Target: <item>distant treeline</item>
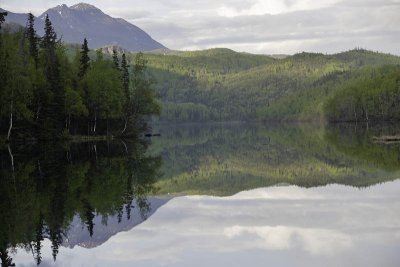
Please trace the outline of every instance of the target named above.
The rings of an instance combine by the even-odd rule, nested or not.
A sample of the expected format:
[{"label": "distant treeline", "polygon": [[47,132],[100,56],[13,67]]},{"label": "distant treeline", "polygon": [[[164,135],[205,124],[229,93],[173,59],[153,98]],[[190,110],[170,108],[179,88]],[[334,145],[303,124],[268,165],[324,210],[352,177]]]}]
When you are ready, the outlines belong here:
[{"label": "distant treeline", "polygon": [[[400,63],[400,58],[396,56],[359,49],[332,55],[327,55],[315,53],[302,53],[279,59],[267,56],[239,53],[226,49],[210,49],[210,50],[191,52],[179,52],[165,55],[147,54],[149,72],[157,81],[155,88],[163,103],[163,109],[160,117],[161,121],[224,121],[235,120],[239,121],[258,120],[274,121],[297,120],[324,120],[331,118],[330,110],[323,110],[326,103],[338,90],[345,94],[353,94],[347,89],[350,85],[359,87],[359,92],[363,94],[365,85],[356,81],[379,79],[379,75],[394,68]],[[381,108],[394,109],[390,101],[395,101],[399,94],[394,92],[394,84],[391,83],[391,100],[385,98],[380,100]],[[368,89],[380,94],[385,87],[381,86]],[[348,120],[347,116],[343,116],[338,120]],[[358,110],[357,120],[361,119],[361,114]],[[384,65],[393,66],[381,69]],[[392,74],[392,81],[395,74],[393,69]],[[349,116],[354,117],[353,110]],[[373,77],[371,73],[377,73]]]},{"label": "distant treeline", "polygon": [[128,135],[134,131],[136,122],[140,121],[143,115],[159,114],[161,108],[156,101],[151,87],[152,82],[146,75],[146,61],[141,53],[137,54],[133,60],[132,66],[127,65],[129,60],[123,53],[121,57],[115,52],[111,61],[104,58],[102,53],[98,51],[95,58],[90,58],[87,40],[85,39],[81,48],[76,51],[74,57],[68,57],[67,48],[61,42],[53,28],[49,17],[45,17],[45,35],[38,38],[34,28],[34,16],[29,13],[26,28],[18,30],[1,29],[1,25],[6,19],[7,13],[1,13],[0,25],[0,132],[8,138],[58,139],[72,135]]}]

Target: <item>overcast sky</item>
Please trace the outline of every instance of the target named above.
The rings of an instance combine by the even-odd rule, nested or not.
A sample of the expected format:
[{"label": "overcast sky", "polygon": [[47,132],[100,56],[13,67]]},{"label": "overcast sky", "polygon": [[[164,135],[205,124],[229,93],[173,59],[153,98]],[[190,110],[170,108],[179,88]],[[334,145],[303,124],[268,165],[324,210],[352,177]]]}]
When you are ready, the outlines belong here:
[{"label": "overcast sky", "polygon": [[[291,54],[303,51],[330,53],[338,52],[358,47],[400,55],[400,0],[218,0],[103,0],[86,0],[86,2],[96,6],[113,17],[121,17],[140,27],[151,35],[155,39],[171,49],[182,50],[190,50],[217,47],[226,47],[239,51],[270,54]],[[38,16],[49,8],[64,3],[69,6],[77,3],[80,0],[0,0],[0,7],[13,12],[31,12]]]}]

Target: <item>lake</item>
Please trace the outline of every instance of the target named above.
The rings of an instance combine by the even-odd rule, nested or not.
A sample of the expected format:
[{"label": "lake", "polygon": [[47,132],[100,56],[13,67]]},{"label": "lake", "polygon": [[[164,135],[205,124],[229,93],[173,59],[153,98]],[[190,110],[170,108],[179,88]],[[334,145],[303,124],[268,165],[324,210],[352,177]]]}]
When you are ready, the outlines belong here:
[{"label": "lake", "polygon": [[231,123],[153,126],[153,132],[162,136],[134,140],[54,144],[13,144],[0,150],[1,169],[0,192],[0,255],[4,266],[95,266],[374,266],[398,266],[400,262],[400,157],[400,143],[374,143],[371,137],[400,132],[396,125],[380,125],[352,124],[330,125],[295,124],[278,125]]}]

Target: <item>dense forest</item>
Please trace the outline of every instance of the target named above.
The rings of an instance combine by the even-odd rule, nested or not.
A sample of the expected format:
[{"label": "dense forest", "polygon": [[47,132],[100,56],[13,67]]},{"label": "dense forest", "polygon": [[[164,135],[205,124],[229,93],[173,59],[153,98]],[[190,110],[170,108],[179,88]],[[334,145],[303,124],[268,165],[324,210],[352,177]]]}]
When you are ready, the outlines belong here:
[{"label": "dense forest", "polygon": [[[222,121],[235,120],[239,121],[260,120],[278,121],[287,120],[325,120],[324,104],[338,91],[343,91],[346,95],[348,86],[358,87],[361,93],[364,85],[361,81],[367,79],[373,79],[378,76],[370,77],[372,71],[378,73],[386,70],[380,67],[387,65],[395,66],[400,64],[400,58],[396,56],[358,49],[332,55],[328,55],[313,53],[302,53],[291,56],[277,58],[268,56],[239,53],[226,49],[210,49],[210,50],[191,52],[179,52],[163,54],[145,54],[148,61],[149,72],[153,78],[157,80],[156,90],[163,102],[163,108],[160,120],[165,121]],[[375,90],[377,94],[385,94],[381,87],[368,90]],[[400,74],[392,71],[392,79],[398,79]],[[380,103],[390,109],[390,103],[385,101]],[[339,120],[349,120],[345,116]]]},{"label": "dense forest", "polygon": [[[75,51],[73,56],[69,56],[67,47],[61,42],[53,28],[48,15],[45,20],[45,35],[38,38],[34,28],[34,16],[29,14],[26,28],[19,28],[2,27],[0,34],[0,131],[8,140],[13,138],[42,139],[46,140],[64,138],[73,135],[128,135],[135,131],[137,125],[145,115],[159,114],[160,107],[154,97],[154,93],[151,88],[152,82],[146,75],[146,61],[143,54],[136,54],[132,61],[125,54],[119,55],[115,53],[112,59],[106,59],[100,51],[96,51],[96,56],[90,57],[87,40],[84,39],[81,48]],[[0,26],[6,19],[7,13],[2,13],[0,22]]]}]

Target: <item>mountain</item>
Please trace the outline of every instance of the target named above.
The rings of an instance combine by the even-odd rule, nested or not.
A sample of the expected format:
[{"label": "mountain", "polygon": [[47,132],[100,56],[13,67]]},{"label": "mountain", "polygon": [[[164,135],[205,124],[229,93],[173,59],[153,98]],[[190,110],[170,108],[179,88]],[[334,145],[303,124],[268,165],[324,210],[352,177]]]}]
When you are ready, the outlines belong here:
[{"label": "mountain", "polygon": [[[114,18],[106,14],[96,7],[85,3],[80,3],[69,7],[65,4],[57,6],[46,11],[36,19],[36,30],[39,35],[43,35],[44,21],[46,14],[48,15],[58,36],[66,43],[82,43],[84,37],[86,37],[91,48],[98,48],[110,45],[114,45],[122,47],[132,52],[143,51],[150,51],[158,49],[165,49],[164,46],[153,39],[145,32],[136,26],[120,18]],[[9,14],[6,18],[6,22],[12,22],[25,25],[26,23],[27,14],[18,14],[9,12]]]},{"label": "mountain", "polygon": [[118,222],[118,215],[112,215],[108,216],[106,225],[103,221],[104,221],[101,215],[97,215],[93,218],[94,228],[93,236],[91,237],[85,225],[83,225],[80,217],[77,214],[69,226],[67,237],[63,242],[63,246],[71,248],[78,246],[89,248],[96,247],[104,243],[119,232],[128,231],[140,224],[155,213],[160,207],[167,203],[171,199],[151,197],[153,198],[148,198],[149,210],[142,212],[137,208],[133,208],[132,211],[131,218],[127,219],[125,213],[120,222]]},{"label": "mountain", "polygon": [[6,12],[8,13],[6,17],[5,16],[5,21],[7,24],[11,22],[14,23],[25,26],[26,24],[27,18],[27,14],[16,13],[10,12],[1,8],[0,7],[0,12]]}]

